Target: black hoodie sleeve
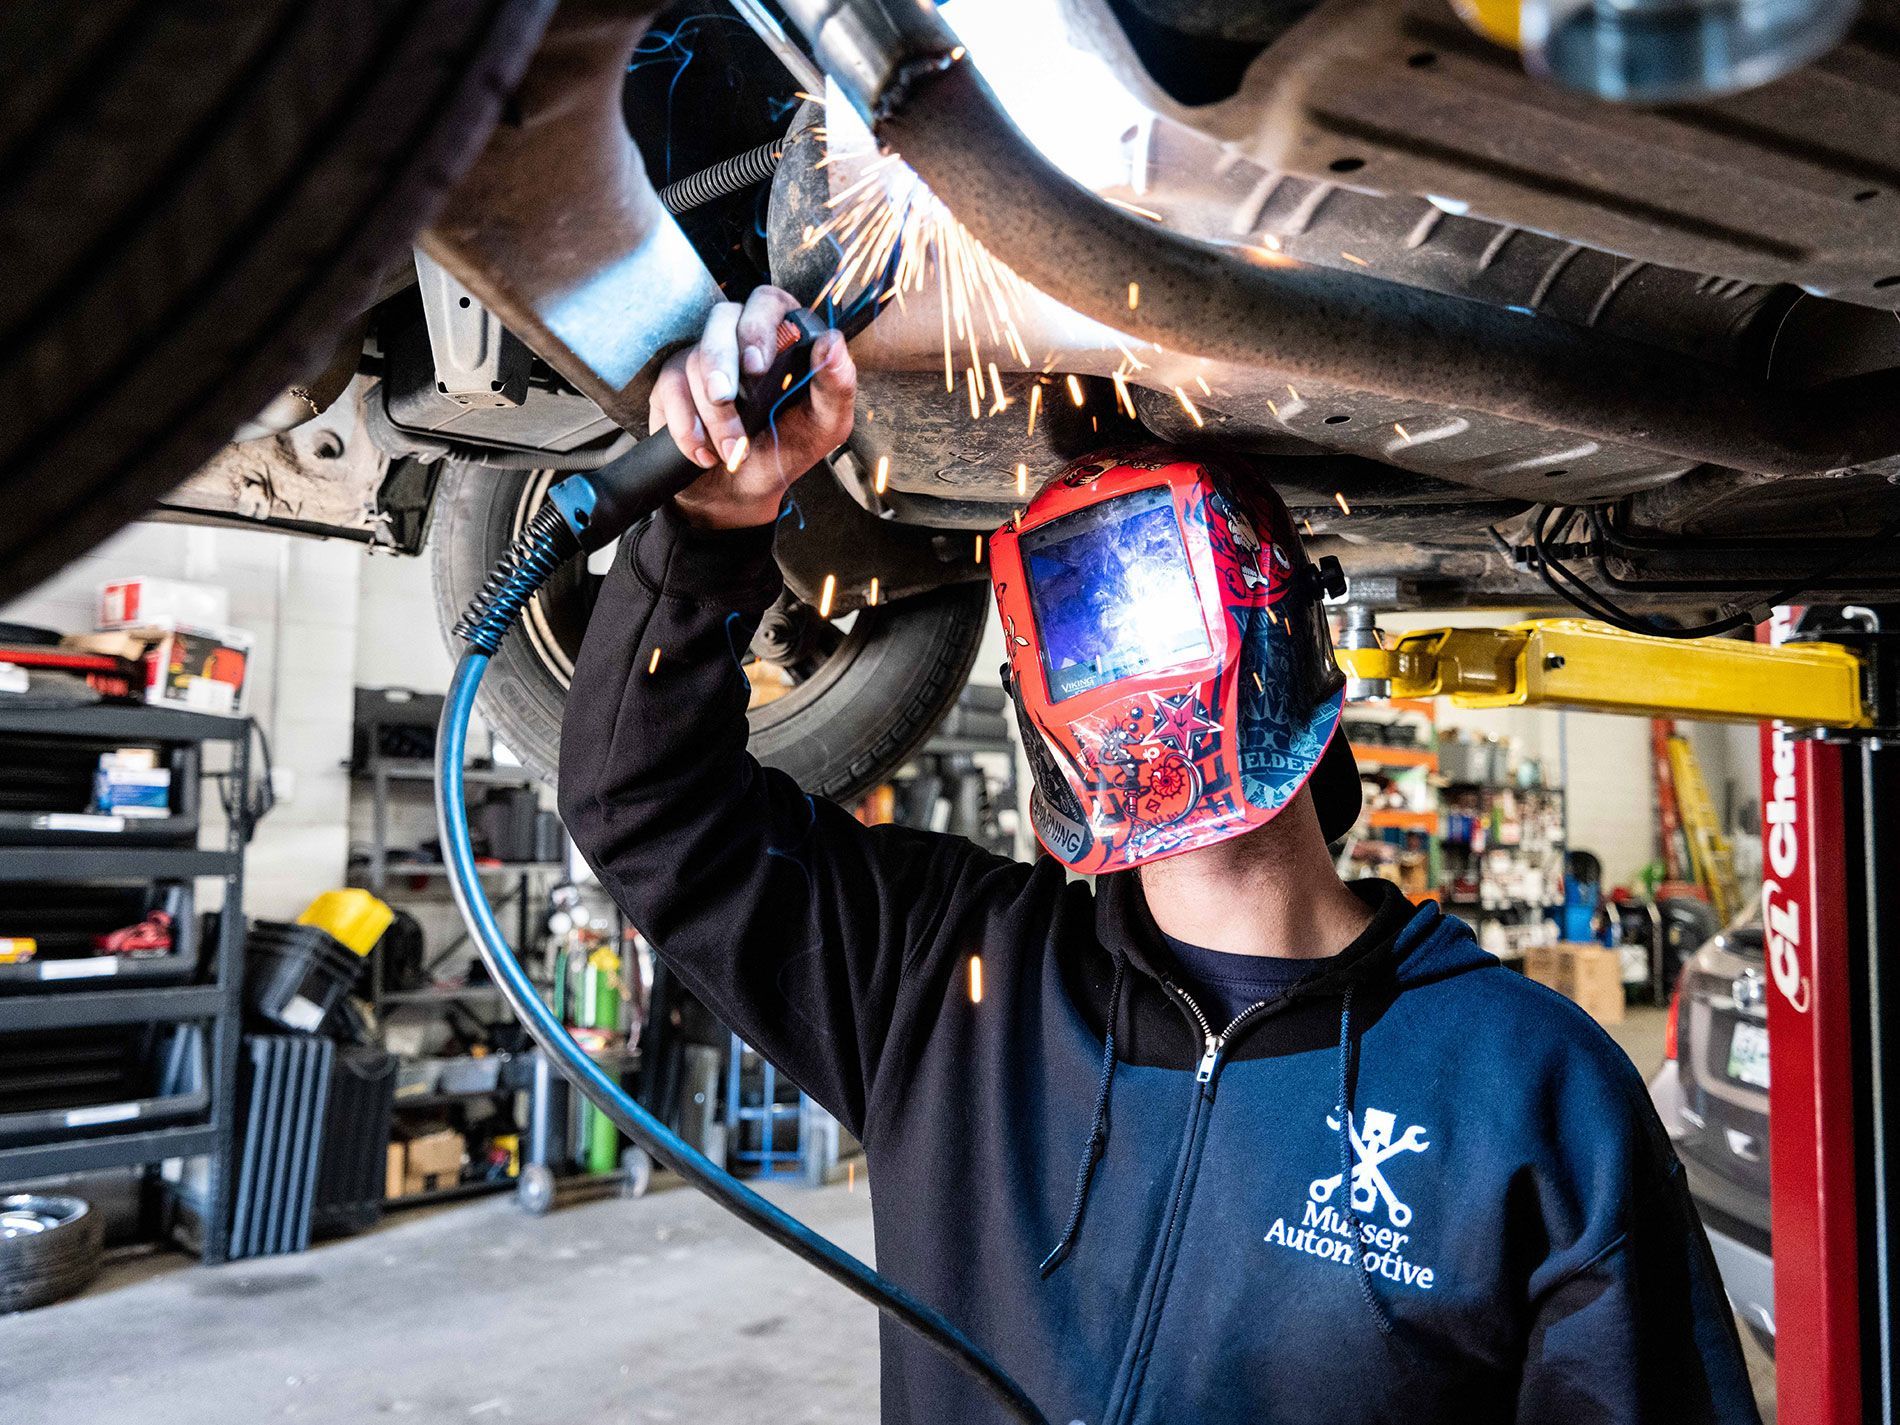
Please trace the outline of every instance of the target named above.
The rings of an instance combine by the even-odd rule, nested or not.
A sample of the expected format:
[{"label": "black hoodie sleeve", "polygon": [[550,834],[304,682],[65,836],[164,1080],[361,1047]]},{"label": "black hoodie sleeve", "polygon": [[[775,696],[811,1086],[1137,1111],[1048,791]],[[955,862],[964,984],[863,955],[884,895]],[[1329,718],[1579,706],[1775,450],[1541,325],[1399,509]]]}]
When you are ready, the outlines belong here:
[{"label": "black hoodie sleeve", "polygon": [[865,828],[836,804],[808,796],[784,774],[764,768],[746,752],[748,684],[739,661],[781,582],[772,554],[773,527],[719,532],[696,531],[670,506],[627,538],[601,590],[573,676],[562,729],[560,805],[568,830],[612,897],[692,992],[861,1138],[875,1066],[886,1046],[905,960],[944,916],[962,873],[984,854],[963,839],[896,827]]}]

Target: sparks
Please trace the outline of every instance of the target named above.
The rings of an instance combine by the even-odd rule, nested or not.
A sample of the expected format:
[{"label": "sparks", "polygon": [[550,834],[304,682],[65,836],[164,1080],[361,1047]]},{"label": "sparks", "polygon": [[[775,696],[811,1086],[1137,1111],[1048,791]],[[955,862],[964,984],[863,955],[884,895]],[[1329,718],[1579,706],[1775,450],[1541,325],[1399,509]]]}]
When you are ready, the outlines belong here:
[{"label": "sparks", "polygon": [[1256,669],[1252,671],[1252,676],[1260,692],[1264,693],[1264,683],[1259,671]]},{"label": "sparks", "polygon": [[984,536],[980,533],[974,536],[974,561],[978,563],[982,563],[983,557]]},{"label": "sparks", "polygon": [[1273,416],[1278,420],[1284,420],[1276,402],[1269,398],[1266,403]]},{"label": "sparks", "polygon": [[966,381],[971,418],[978,419],[981,415],[979,383],[977,369],[973,366],[966,369]]},{"label": "sparks", "polygon": [[1237,250],[1258,266],[1281,269],[1295,268],[1300,265],[1297,261],[1277,248],[1260,245],[1243,245]]},{"label": "sparks", "polygon": [[1340,255],[1343,259],[1362,267],[1369,267],[1370,263],[1365,259],[1347,251],[1341,250]]},{"label": "sparks", "polygon": [[1393,428],[1400,438],[1408,443],[1412,440],[1409,434],[1401,423],[1395,422]]},{"label": "sparks", "polygon": [[1164,217],[1160,212],[1127,201],[1104,195],[1107,202],[1121,209],[1158,224],[1164,222]]},{"label": "sparks", "polygon": [[867,593],[867,604],[874,607],[878,604],[880,596],[880,579],[876,576],[872,576]]},{"label": "sparks", "polygon": [[890,455],[882,455],[878,458],[874,478],[874,492],[881,497],[886,492],[889,483]]},{"label": "sparks", "polygon": [[1180,386],[1175,386],[1173,390],[1180,405],[1193,422],[1197,428],[1204,427],[1205,422],[1195,406],[1185,392]]},{"label": "sparks", "polygon": [[1079,408],[1085,405],[1085,395],[1082,387],[1076,375],[1070,373],[1065,379],[1073,404]]},{"label": "sparks", "polygon": [[1039,383],[1032,388],[1029,402],[1027,435],[1033,436],[1039,411],[1042,403],[1042,385]]},{"label": "sparks", "polygon": [[[806,249],[828,242],[838,250],[837,268],[815,297],[813,307],[829,302],[845,308],[864,300],[894,300],[902,307],[907,293],[922,293],[934,286],[940,309],[945,393],[955,394],[957,368],[975,369],[975,396],[984,398],[985,345],[1004,347],[1020,367],[1032,365],[1018,326],[1033,294],[1016,274],[991,255],[894,154],[864,164],[826,203],[827,216],[803,239]],[[991,413],[1010,404],[999,397]]]},{"label": "sparks", "polygon": [[1203,394],[1208,396],[1212,396],[1213,392],[1207,381],[1201,376],[1197,374],[1194,379]]},{"label": "sparks", "polygon": [[968,962],[968,993],[971,1003],[976,1004],[981,1003],[983,996],[983,968],[981,955],[970,955]]},{"label": "sparks", "polygon": [[1026,495],[1028,474],[1026,463],[1020,463],[1016,466],[1015,475],[1015,484],[1016,494],[1020,497]]},{"label": "sparks", "polygon": [[1303,517],[1301,522],[1303,531],[1309,537],[1315,534],[1313,526],[1311,524],[1310,519]]},{"label": "sparks", "polygon": [[1124,372],[1118,369],[1111,376],[1117,398],[1117,403],[1124,409],[1131,421],[1139,418]]},{"label": "sparks", "polygon": [[734,473],[744,461],[749,451],[749,440],[747,436],[741,435],[735,441],[725,463],[725,468],[728,473]]},{"label": "sparks", "polygon": [[828,572],[824,579],[818,609],[819,617],[826,620],[831,616],[836,590],[836,576]]},{"label": "sparks", "polygon": [[995,414],[1005,410],[1010,403],[1005,395],[996,362],[991,360],[988,368],[992,403],[988,410],[988,414]]},{"label": "sparks", "polygon": [[1282,242],[1279,236],[1270,233],[1262,235],[1261,245],[1270,251],[1277,253],[1282,251]]},{"label": "sparks", "polygon": [[655,646],[652,651],[648,666],[648,676],[655,674],[659,665],[662,653],[661,647]]},{"label": "sparks", "polygon": [[1342,492],[1336,491],[1334,497],[1335,502],[1341,510],[1343,514],[1349,516],[1353,513],[1348,503]]},{"label": "sparks", "polygon": [[847,1168],[847,1193],[855,1192],[856,1168],[855,1159],[848,1161]]},{"label": "sparks", "polygon": [[1127,299],[1129,310],[1138,310],[1140,294],[1140,286],[1138,282],[1131,281],[1128,285],[1128,295]]}]

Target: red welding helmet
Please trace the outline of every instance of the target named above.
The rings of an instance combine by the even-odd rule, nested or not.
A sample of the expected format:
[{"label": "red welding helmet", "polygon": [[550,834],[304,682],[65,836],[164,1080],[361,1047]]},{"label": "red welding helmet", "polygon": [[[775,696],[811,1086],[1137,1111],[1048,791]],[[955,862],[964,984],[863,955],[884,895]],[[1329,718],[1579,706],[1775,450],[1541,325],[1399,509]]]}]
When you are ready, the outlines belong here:
[{"label": "red welding helmet", "polygon": [[1322,607],[1328,583],[1339,584],[1336,564],[1323,573],[1308,562],[1282,500],[1256,477],[1158,451],[1080,461],[1040,491],[1021,516],[991,540],[992,579],[1009,652],[1008,675],[1034,780],[1030,816],[1039,839],[1063,864],[1089,874],[1120,870],[1233,837],[1270,821],[1310,782],[1327,840],[1343,836],[1359,815],[1362,794],[1349,746],[1337,730],[1344,685]]}]

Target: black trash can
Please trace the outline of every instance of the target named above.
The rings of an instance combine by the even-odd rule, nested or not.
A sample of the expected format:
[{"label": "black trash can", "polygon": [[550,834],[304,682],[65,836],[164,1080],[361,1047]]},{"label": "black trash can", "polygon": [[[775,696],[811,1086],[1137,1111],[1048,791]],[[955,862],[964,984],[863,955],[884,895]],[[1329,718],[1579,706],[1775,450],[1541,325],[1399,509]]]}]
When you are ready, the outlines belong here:
[{"label": "black trash can", "polygon": [[314,926],[258,921],[249,932],[246,949],[245,997],[248,1007],[271,1024],[297,1032],[314,1033],[330,1011],[352,988],[363,964],[362,958],[328,933]]}]

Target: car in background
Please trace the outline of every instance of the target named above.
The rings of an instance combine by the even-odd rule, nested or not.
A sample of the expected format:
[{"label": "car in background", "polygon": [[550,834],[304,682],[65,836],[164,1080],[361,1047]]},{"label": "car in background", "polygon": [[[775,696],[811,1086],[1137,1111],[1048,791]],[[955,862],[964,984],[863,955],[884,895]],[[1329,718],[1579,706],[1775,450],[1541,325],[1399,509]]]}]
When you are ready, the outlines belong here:
[{"label": "car in background", "polygon": [[1769,1060],[1763,933],[1759,923],[1742,923],[1707,940],[1686,963],[1670,1007],[1663,1066],[1650,1084],[1651,1097],[1672,1139],[1709,1238],[1727,1292],[1741,1320],[1771,1355],[1775,1336],[1771,1243],[1768,1114]]}]

